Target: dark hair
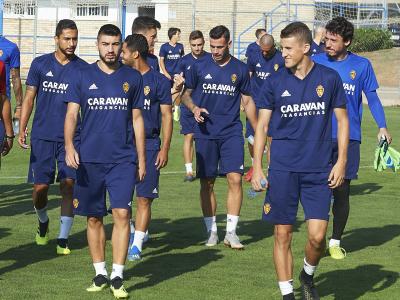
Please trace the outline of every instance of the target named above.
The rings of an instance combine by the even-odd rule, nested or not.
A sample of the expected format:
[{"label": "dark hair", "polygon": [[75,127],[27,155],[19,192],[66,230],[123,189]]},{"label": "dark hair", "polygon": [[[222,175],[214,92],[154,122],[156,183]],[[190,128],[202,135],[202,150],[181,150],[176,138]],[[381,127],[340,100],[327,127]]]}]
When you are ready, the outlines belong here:
[{"label": "dark hair", "polygon": [[133,35],[128,35],[125,39],[124,43],[125,42],[128,49],[133,52],[138,51],[141,57],[145,59],[146,59],[147,55],[149,51],[149,47],[146,38],[141,34],[131,34]]},{"label": "dark hair", "polygon": [[222,36],[228,42],[230,39],[230,33],[228,28],[223,25],[219,25],[211,29],[209,33],[209,37],[212,39],[220,39]]},{"label": "dark hair", "polygon": [[339,35],[342,37],[344,42],[351,42],[353,38],[354,34],[354,28],[353,24],[343,17],[336,17],[329,21],[325,27],[328,32]]},{"label": "dark hair", "polygon": [[264,32],[266,32],[266,29],[260,28],[256,30],[255,33],[256,38],[258,39],[260,35]]},{"label": "dark hair", "polygon": [[151,29],[161,29],[161,25],[160,22],[153,18],[148,16],[139,16],[134,19],[132,26],[132,33],[137,33]]},{"label": "dark hair", "polygon": [[102,26],[101,26],[98,32],[97,38],[98,40],[101,35],[114,36],[120,36],[121,38],[121,32],[119,28],[115,25],[111,24],[106,24]]},{"label": "dark hair", "polygon": [[173,35],[174,35],[179,32],[180,34],[181,30],[178,28],[172,27],[168,29],[168,35],[169,39],[171,39]]},{"label": "dark hair", "polygon": [[199,30],[195,30],[191,32],[189,36],[189,41],[193,40],[200,39],[200,38],[204,40],[204,38],[203,33]]},{"label": "dark hair", "polygon": [[63,19],[59,21],[56,27],[55,35],[58,37],[61,35],[63,30],[68,29],[78,30],[76,24],[73,20],[67,19]]},{"label": "dark hair", "polygon": [[294,22],[289,24],[281,31],[280,38],[287,38],[295,36],[296,37],[301,41],[310,45],[312,44],[312,34],[310,30],[307,26],[307,25],[301,22]]}]

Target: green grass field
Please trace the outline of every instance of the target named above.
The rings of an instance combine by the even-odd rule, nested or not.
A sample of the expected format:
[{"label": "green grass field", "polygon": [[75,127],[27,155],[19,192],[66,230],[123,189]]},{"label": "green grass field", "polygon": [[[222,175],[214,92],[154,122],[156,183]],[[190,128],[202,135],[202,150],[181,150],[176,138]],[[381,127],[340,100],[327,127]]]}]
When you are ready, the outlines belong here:
[{"label": "green grass field", "polygon": [[[163,170],[160,187],[160,198],[153,204],[153,219],[150,226],[151,240],[145,247],[142,261],[135,263],[127,262],[125,274],[125,285],[130,293],[132,299],[281,299],[272,262],[273,229],[271,225],[260,221],[263,195],[251,200],[245,194],[251,185],[244,184],[245,197],[238,232],[247,249],[239,252],[224,247],[222,243],[212,249],[201,245],[205,237],[198,196],[199,182],[183,183],[182,138],[179,134],[179,125],[175,123],[175,131],[167,168]],[[60,199],[57,186],[51,187],[49,198],[50,233],[51,241],[47,247],[35,246],[34,239],[37,223],[31,199],[31,187],[26,181],[29,153],[14,145],[13,152],[3,159],[0,174],[0,299],[111,299],[112,295],[107,291],[90,296],[85,290],[94,275],[87,245],[84,218],[76,217],[70,238],[71,256],[61,257],[55,255]],[[388,170],[377,174],[372,167],[377,130],[369,112],[365,112],[363,127],[363,143],[361,147],[361,166],[358,180],[353,182],[351,192],[351,214],[342,243],[348,252],[347,258],[339,262],[327,257],[322,259],[316,275],[316,283],[323,299],[400,299],[399,273],[400,269],[400,206],[399,175]],[[302,263],[306,232],[303,216],[300,208],[294,234],[293,249],[295,261],[295,286],[299,298],[299,283],[297,279]],[[225,210],[226,184],[224,179],[218,179],[216,186],[219,234],[221,240],[225,230]],[[393,146],[400,150],[400,108],[386,108],[388,124],[394,139]],[[111,264],[111,218],[107,216],[107,265],[109,271]]]}]

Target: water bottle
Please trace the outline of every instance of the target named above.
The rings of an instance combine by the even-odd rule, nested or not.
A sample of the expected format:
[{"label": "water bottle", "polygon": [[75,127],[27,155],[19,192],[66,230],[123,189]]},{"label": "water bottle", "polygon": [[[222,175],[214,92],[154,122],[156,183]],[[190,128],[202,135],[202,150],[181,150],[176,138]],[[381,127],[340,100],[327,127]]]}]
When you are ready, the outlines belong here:
[{"label": "water bottle", "polygon": [[12,119],[13,123],[13,127],[14,135],[18,135],[19,131],[19,119],[15,118]]},{"label": "water bottle", "polygon": [[[252,188],[250,188],[247,193],[248,197],[251,198],[255,198],[257,195],[262,193],[262,191],[258,192],[256,191]],[[264,188],[267,186],[267,181],[263,179],[260,182],[260,183],[263,189]]]}]

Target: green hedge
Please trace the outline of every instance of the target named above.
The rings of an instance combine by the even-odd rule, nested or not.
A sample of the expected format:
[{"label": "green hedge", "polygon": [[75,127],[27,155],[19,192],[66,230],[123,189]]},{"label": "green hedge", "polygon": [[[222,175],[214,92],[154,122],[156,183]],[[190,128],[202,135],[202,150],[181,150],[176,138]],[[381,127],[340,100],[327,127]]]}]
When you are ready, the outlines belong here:
[{"label": "green hedge", "polygon": [[368,28],[366,29],[355,29],[354,38],[350,46],[349,50],[353,52],[369,52],[378,50],[383,49],[388,49],[393,47],[393,42],[391,39],[391,33],[389,30],[373,29]]}]

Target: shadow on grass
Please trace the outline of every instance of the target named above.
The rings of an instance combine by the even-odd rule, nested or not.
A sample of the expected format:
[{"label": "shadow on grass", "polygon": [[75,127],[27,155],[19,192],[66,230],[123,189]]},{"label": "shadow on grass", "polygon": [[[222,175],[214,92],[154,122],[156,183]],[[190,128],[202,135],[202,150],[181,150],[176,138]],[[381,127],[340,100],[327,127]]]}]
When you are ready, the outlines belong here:
[{"label": "shadow on grass", "polygon": [[333,296],[333,298],[342,300],[349,299],[358,299],[368,293],[372,297],[371,293],[374,293],[385,290],[395,284],[399,277],[399,273],[394,271],[384,270],[382,265],[369,264],[367,265],[359,266],[353,269],[337,270],[321,274],[316,279],[316,284],[320,297],[329,296]]},{"label": "shadow on grass", "polygon": [[8,228],[0,228],[0,239],[1,239],[10,235],[11,235],[10,229]]},{"label": "shadow on grass", "polygon": [[148,278],[145,282],[142,282],[128,288],[128,291],[154,286],[162,282],[182,275],[188,273],[193,272],[211,263],[223,258],[223,254],[220,254],[220,250],[214,249],[206,249],[202,248],[202,250],[194,253],[188,253],[166,254],[152,257],[136,265],[125,272],[124,277],[126,280],[132,277]]},{"label": "shadow on grass", "polygon": [[353,229],[353,230],[345,232],[344,236],[341,243],[345,247],[348,252],[355,252],[371,246],[380,246],[393,239],[400,235],[400,225],[387,225],[382,227],[362,228]]},{"label": "shadow on grass", "polygon": [[[32,198],[32,184],[24,183],[23,184],[9,185],[0,185],[0,216],[12,216],[20,214],[28,215],[34,213]],[[60,195],[59,190],[58,184],[50,185],[48,196],[52,197]],[[49,210],[50,209],[57,208],[60,204],[59,199],[50,199],[47,206]]]},{"label": "shadow on grass", "polygon": [[364,195],[371,194],[381,189],[383,186],[376,183],[363,183],[361,184],[351,184],[350,189],[350,195]]}]

